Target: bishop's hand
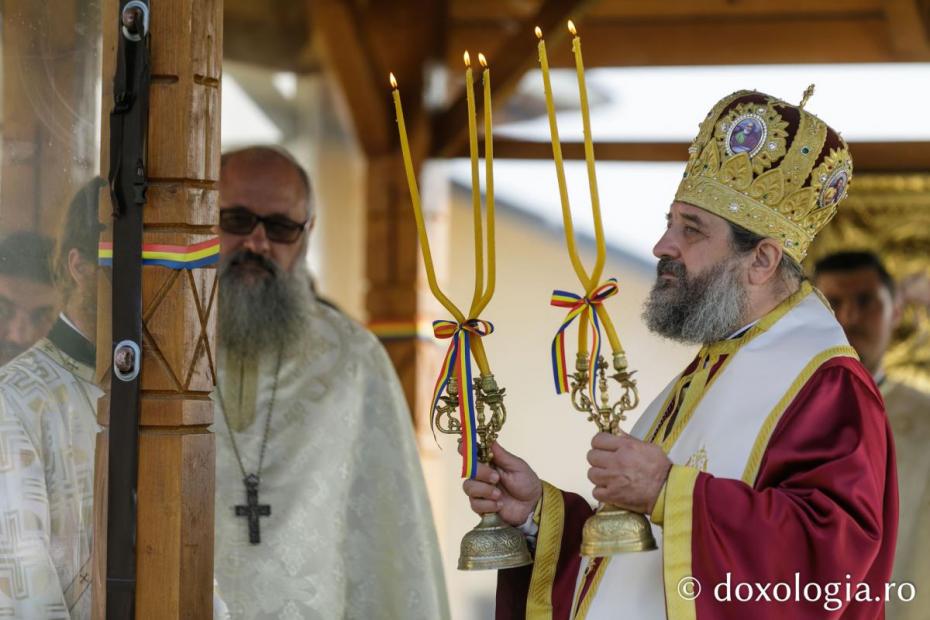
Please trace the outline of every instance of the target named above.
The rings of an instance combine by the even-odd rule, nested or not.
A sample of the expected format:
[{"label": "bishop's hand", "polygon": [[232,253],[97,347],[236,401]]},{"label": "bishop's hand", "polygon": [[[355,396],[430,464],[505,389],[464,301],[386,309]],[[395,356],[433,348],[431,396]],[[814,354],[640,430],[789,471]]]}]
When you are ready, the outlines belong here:
[{"label": "bishop's hand", "polygon": [[493,466],[483,463],[479,463],[476,478],[464,481],[463,488],[465,494],[469,497],[472,510],[479,514],[498,513],[505,522],[515,526],[523,524],[534,510],[542,494],[542,485],[540,479],[525,461],[503,449],[497,442],[491,445],[493,460]]},{"label": "bishop's hand", "polygon": [[668,476],[672,463],[658,445],[644,442],[629,435],[616,435],[601,432],[592,439],[592,449],[588,454],[589,470],[587,478],[596,485],[592,496],[599,501],[644,514],[651,513],[662,487]]}]

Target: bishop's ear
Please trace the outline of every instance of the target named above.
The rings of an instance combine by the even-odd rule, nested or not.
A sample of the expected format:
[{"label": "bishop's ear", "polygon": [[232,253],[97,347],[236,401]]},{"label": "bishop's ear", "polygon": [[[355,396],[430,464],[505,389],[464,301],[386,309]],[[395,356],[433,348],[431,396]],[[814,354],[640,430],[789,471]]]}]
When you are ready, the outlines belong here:
[{"label": "bishop's ear", "polygon": [[750,285],[764,285],[776,277],[783,254],[783,250],[779,244],[771,239],[766,238],[758,243],[752,254],[752,261],[749,268],[748,277]]}]

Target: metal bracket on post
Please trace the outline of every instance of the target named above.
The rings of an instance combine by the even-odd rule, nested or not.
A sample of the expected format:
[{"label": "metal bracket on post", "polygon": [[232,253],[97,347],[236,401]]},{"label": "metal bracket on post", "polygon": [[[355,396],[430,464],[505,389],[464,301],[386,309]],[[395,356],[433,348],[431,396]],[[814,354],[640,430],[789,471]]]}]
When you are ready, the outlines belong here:
[{"label": "metal bracket on post", "polygon": [[114,376],[121,381],[125,382],[134,381],[140,372],[141,364],[141,352],[138,344],[131,340],[123,340],[114,347],[113,364]]},{"label": "metal bracket on post", "polygon": [[147,3],[140,0],[132,0],[123,7],[121,14],[122,33],[129,41],[136,42],[142,41],[148,33],[150,13]]}]

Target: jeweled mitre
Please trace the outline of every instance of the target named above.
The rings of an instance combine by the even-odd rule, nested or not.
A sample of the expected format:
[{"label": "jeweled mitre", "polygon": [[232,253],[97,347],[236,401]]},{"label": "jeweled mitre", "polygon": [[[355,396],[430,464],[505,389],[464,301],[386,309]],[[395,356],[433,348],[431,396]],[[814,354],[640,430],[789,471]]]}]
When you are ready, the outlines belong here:
[{"label": "jeweled mitre", "polygon": [[675,199],[702,208],[760,235],[781,241],[785,252],[800,263],[815,236],[835,214],[838,204],[845,198],[852,175],[852,161],[847,145],[837,132],[803,108],[755,91],[739,91],[724,98],[715,105],[700,126],[699,133],[689,148],[690,158]]}]

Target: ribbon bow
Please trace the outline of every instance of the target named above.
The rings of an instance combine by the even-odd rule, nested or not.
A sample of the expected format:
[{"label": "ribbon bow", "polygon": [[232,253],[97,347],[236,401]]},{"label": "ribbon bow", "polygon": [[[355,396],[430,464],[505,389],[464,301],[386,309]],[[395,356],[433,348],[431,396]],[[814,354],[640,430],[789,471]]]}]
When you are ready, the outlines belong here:
[{"label": "ribbon bow", "polygon": [[553,340],[551,354],[554,380],[557,394],[565,393],[570,391],[565,353],[565,330],[580,314],[587,313],[591,330],[591,342],[589,364],[589,388],[592,402],[596,402],[597,369],[596,364],[600,354],[600,322],[597,315],[596,306],[600,305],[608,298],[619,291],[616,278],[611,278],[592,292],[589,296],[583,297],[567,291],[554,290],[549,305],[570,309]]},{"label": "ribbon bow", "polygon": [[478,319],[470,319],[462,323],[445,320],[433,321],[433,329],[435,337],[441,339],[451,339],[434,391],[432,412],[436,410],[441,396],[445,392],[452,377],[456,378],[459,388],[459,405],[460,423],[463,445],[463,458],[462,477],[473,478],[477,475],[478,458],[477,441],[477,427],[472,386],[471,351],[469,335],[473,334],[479,337],[487,336],[495,329],[490,322]]}]

